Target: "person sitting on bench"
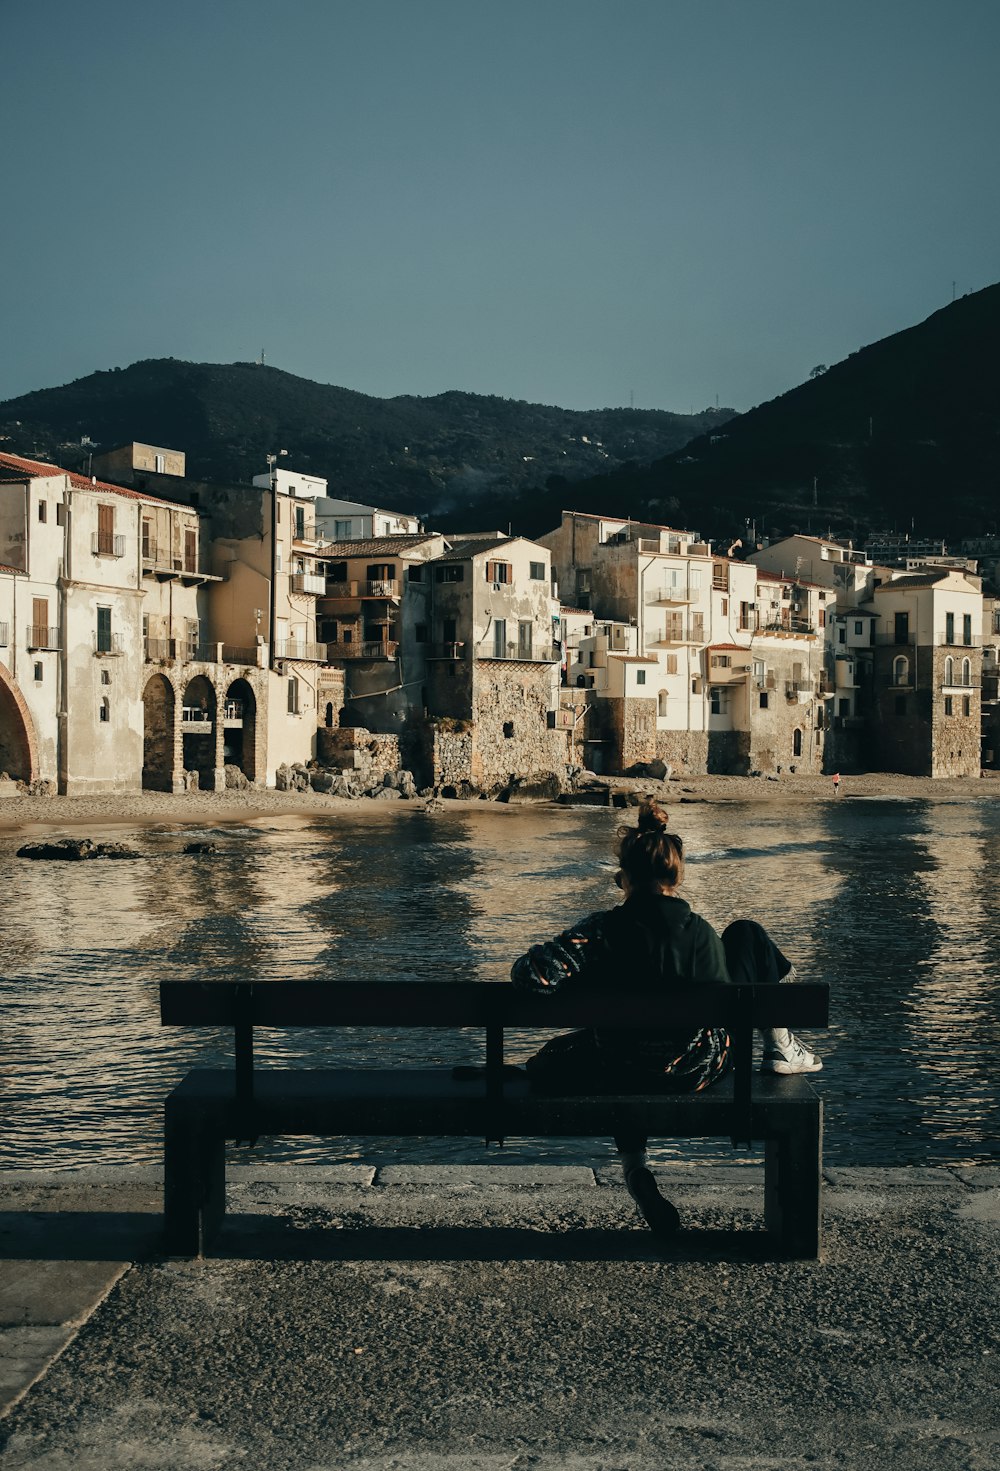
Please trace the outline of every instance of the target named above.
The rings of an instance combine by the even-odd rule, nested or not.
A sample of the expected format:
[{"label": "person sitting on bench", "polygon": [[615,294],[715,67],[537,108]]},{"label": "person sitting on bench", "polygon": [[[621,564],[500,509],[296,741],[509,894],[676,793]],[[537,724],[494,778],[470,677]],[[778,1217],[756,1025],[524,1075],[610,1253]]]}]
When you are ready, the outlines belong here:
[{"label": "person sitting on bench", "polygon": [[[677,894],[684,873],[683,840],[668,831],[668,817],[653,798],[640,803],[637,826],[618,829],[616,882],[624,895],[623,905],[590,915],[549,942],[533,945],[512,967],[511,980],[519,988],[550,995],[569,985],[648,992],[680,983],[765,982],[794,979],[794,968],[760,925],[747,919],[733,922],[721,936]],[[627,1093],[641,1091],[695,1092],[711,1086],[730,1070],[731,1042],[723,1029],[707,1028],[692,1037],[671,1032],[587,1029],[554,1037],[525,1064],[534,1084],[548,1091]],[[676,1208],[661,1195],[647,1164],[645,1138],[616,1136],[626,1186],[646,1224],[659,1236],[671,1235],[680,1224]],[[823,1064],[784,1028],[765,1033],[762,1071],[784,1074],[818,1071]]]}]

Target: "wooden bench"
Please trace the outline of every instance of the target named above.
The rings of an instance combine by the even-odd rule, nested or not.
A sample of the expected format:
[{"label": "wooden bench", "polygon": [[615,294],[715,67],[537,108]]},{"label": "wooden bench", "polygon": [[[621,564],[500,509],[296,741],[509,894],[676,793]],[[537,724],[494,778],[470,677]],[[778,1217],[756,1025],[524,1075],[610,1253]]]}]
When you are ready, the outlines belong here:
[{"label": "wooden bench", "polygon": [[[828,987],[822,984],[764,985],[692,985],[661,996],[589,995],[535,996],[498,983],[251,982],[162,982],[161,1019],[164,1025],[234,1028],[235,1068],[223,1070],[195,1069],[165,1100],[165,1248],[170,1255],[202,1256],[220,1226],[225,1212],[225,1143],[275,1135],[434,1136],[483,1137],[487,1143],[511,1137],[598,1137],[629,1133],[658,1138],[729,1137],[734,1144],[763,1141],[765,1148],[765,1225],[788,1255],[817,1258],[821,1251],[822,1101],[804,1077],[764,1077],[751,1069],[753,1030],[767,1026],[822,1027],[828,1023]],[[504,1029],[555,1031],[592,1026],[637,1028],[725,1026],[734,1044],[734,1075],[698,1094],[558,1095],[533,1091],[528,1078],[503,1068]],[[484,1030],[487,1062],[482,1074],[464,1082],[453,1077],[451,1066],[346,1069],[253,1067],[254,1028],[363,1027]]]}]

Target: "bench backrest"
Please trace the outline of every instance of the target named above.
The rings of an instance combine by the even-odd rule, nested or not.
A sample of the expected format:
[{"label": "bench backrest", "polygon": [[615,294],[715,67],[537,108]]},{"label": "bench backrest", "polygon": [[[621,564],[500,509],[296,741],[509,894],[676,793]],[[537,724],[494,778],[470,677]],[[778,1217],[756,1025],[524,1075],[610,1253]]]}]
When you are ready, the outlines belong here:
[{"label": "bench backrest", "polygon": [[253,1028],[262,1027],[371,1026],[484,1029],[486,1033],[486,1084],[488,1097],[502,1094],[504,1028],[555,1031],[576,1027],[665,1029],[723,1027],[730,1033],[734,1059],[734,1138],[741,1122],[750,1118],[753,1030],[777,1026],[817,1028],[829,1025],[829,986],[823,983],[742,985],[711,983],[680,986],[659,994],[569,992],[549,996],[523,992],[506,983],[463,982],[263,981],[161,982],[161,1020],[164,1025],[234,1027],[237,1096],[250,1105],[253,1095]]}]

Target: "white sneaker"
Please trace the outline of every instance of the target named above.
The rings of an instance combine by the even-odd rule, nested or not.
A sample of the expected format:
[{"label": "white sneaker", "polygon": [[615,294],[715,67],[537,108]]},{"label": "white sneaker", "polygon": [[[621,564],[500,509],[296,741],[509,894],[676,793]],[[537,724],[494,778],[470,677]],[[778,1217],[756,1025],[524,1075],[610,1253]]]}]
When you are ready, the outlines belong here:
[{"label": "white sneaker", "polygon": [[765,1042],[760,1072],[781,1075],[792,1075],[817,1072],[823,1068],[822,1060],[802,1045],[794,1035],[783,1029],[775,1032],[769,1040]]}]

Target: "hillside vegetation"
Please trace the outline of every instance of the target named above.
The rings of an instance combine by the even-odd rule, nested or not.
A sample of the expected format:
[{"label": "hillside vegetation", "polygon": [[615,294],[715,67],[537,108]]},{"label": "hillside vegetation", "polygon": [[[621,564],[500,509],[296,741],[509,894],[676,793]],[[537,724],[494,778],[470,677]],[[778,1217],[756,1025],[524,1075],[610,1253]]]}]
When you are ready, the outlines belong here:
[{"label": "hillside vegetation", "polygon": [[731,416],[731,409],[686,416],[665,411],[616,409],[581,412],[455,391],[426,398],[410,396],[382,399],[300,378],[280,370],[254,364],[195,364],[170,359],[141,361],[125,369],[98,372],[64,386],[38,391],[0,404],[0,431],[12,451],[74,467],[85,459],[80,440],[85,437],[106,448],[133,440],[185,450],[191,478],[244,483],[265,469],[266,453],[286,448],[290,467],[327,478],[331,493],[413,512],[435,522],[472,515],[480,524],[506,522],[516,493],[558,474],[571,481],[632,462],[647,464]]}]

